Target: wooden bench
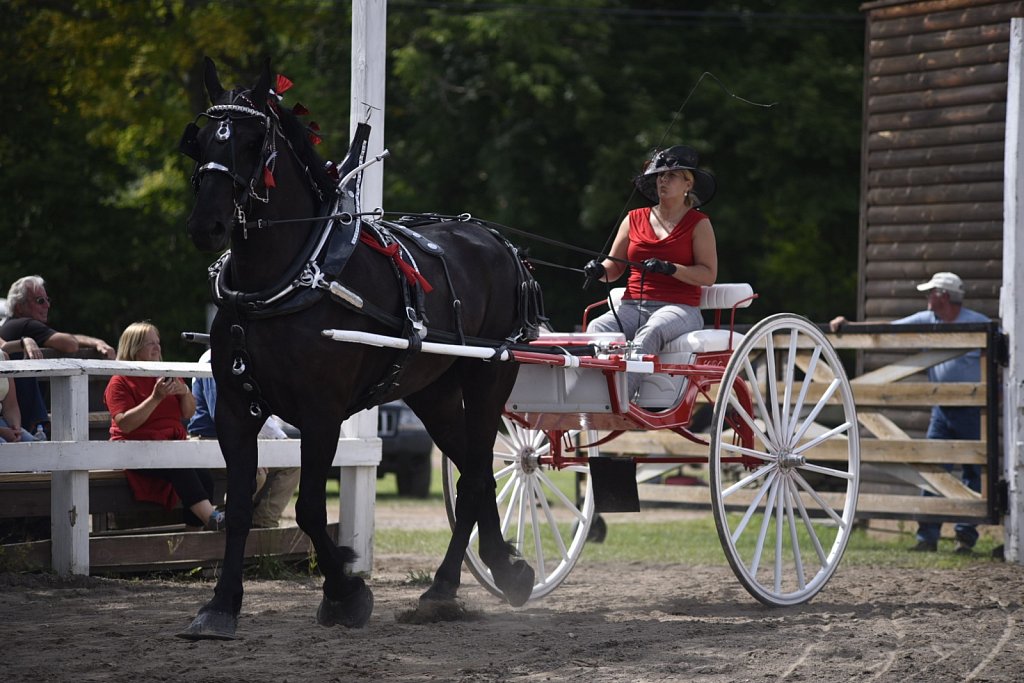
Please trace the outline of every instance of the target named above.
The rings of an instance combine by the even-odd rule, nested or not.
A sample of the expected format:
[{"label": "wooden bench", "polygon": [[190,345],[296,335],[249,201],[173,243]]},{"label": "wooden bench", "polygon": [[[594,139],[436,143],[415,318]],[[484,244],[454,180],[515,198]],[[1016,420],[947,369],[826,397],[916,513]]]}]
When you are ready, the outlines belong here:
[{"label": "wooden bench", "polygon": [[[139,442],[89,440],[88,377],[115,375],[205,377],[210,375],[210,365],[197,363],[133,362],[57,359],[0,362],[0,375],[49,377],[51,387],[52,441],[3,445],[0,455],[0,476],[18,475],[9,483],[27,496],[28,482],[46,472],[49,476],[50,566],[61,576],[90,573],[93,550],[100,561],[105,539],[90,535],[90,515],[117,499],[101,496],[93,506],[90,493],[99,490],[104,477],[118,485],[115,475],[92,475],[97,471],[181,467],[220,469],[225,465],[216,440],[146,442],[142,449]],[[376,409],[358,414],[345,423],[333,464],[341,468],[340,522],[337,533],[339,542],[354,548],[359,557],[352,570],[368,574],[372,568],[373,515],[377,465],[380,461],[380,441],[377,436]],[[205,544],[217,549],[208,558],[218,561],[223,551],[223,534],[218,532],[177,533],[149,546],[132,537],[132,543],[157,555],[153,560],[191,563]],[[260,441],[259,465],[267,467],[292,467],[300,465],[299,441],[287,439]],[[254,530],[247,553],[270,554],[278,548],[295,548],[303,534],[295,529]],[[38,550],[4,546],[5,555]],[[155,548],[175,548],[181,551],[165,552]],[[40,506],[38,494],[30,505]]]},{"label": "wooden bench", "polygon": [[[33,473],[10,473],[0,474],[0,519],[11,519],[23,517],[49,517],[51,512],[50,492],[51,476],[49,472]],[[123,470],[98,470],[89,472],[90,514],[95,516],[103,514],[128,514],[162,507],[155,504],[135,501]]]},{"label": "wooden bench", "polygon": [[[180,521],[180,508],[170,511],[157,504],[135,500],[123,470],[89,471],[89,494],[92,531],[89,538],[90,572],[94,574],[179,569],[216,566],[222,561],[224,543],[222,534],[210,532],[188,532]],[[48,534],[51,506],[50,473],[0,473],[0,522],[34,518],[31,523],[18,526],[36,529],[45,521]],[[297,560],[309,555],[312,545],[295,525],[272,529],[253,529],[248,538],[245,556],[251,562],[268,555],[283,560]],[[0,548],[0,569],[7,571],[27,571],[46,570],[51,566],[52,542],[49,538],[5,543]],[[218,470],[219,477],[215,476],[218,500],[223,497],[225,479],[223,470]],[[335,523],[328,528],[336,539],[340,525]],[[111,525],[111,516],[117,523]]]}]

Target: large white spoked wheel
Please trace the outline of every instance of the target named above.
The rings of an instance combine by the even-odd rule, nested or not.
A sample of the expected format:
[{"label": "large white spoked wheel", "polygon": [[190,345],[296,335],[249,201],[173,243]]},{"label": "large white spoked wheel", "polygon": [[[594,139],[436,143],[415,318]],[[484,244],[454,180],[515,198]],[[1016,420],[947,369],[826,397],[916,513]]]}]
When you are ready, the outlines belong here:
[{"label": "large white spoked wheel", "polygon": [[[581,555],[594,514],[594,497],[587,465],[574,466],[558,471],[551,470],[544,461],[551,451],[546,432],[525,428],[504,416],[504,429],[499,434],[495,445],[494,460],[498,509],[503,537],[513,545],[537,573],[530,600],[536,600],[548,594],[564,581]],[[496,586],[489,570],[478,555],[478,529],[474,527],[466,555],[466,565],[485,588],[501,598],[502,593]],[[450,523],[453,527],[458,471],[448,459],[442,461],[444,495]],[[585,445],[597,441],[597,432],[567,433]],[[588,457],[598,456],[598,448],[586,448]]]},{"label": "large white spoked wheel", "polygon": [[852,533],[860,478],[858,425],[852,390],[837,353],[817,326],[799,316],[778,313],[756,324],[738,345],[724,373],[715,406],[709,462],[714,515],[720,539],[734,573],[753,596],[767,605],[794,605],[808,601],[825,585],[836,569]]}]

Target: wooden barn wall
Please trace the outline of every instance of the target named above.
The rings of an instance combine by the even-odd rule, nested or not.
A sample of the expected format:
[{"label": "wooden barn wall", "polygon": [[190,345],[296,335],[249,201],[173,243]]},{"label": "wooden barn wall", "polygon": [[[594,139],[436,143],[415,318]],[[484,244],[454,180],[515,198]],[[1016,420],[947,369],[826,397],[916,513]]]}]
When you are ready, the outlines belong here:
[{"label": "wooden barn wall", "polygon": [[996,318],[1002,270],[1003,170],[1010,18],[1024,16],[1024,1],[988,2],[981,0],[931,0],[915,2],[871,2],[860,6],[867,14],[864,121],[861,195],[859,319],[884,321],[923,309],[926,300],[914,287],[937,271],[954,271],[965,280],[967,306]]}]

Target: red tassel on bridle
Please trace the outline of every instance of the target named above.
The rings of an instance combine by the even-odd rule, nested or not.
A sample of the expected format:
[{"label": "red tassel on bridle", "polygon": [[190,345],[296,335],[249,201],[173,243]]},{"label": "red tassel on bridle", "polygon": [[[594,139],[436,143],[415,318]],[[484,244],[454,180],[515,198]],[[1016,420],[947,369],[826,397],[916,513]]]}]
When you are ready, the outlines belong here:
[{"label": "red tassel on bridle", "polygon": [[288,90],[293,86],[293,82],[285,76],[279,73],[276,80],[275,89],[276,94],[279,96]]}]

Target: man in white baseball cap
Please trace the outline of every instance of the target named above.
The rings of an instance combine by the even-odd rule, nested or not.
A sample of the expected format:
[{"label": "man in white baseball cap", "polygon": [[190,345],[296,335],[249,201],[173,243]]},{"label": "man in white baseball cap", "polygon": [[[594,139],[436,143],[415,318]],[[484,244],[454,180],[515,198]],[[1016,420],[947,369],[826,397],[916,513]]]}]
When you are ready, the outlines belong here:
[{"label": "man in white baseball cap", "polygon": [[[918,291],[927,292],[927,309],[893,321],[894,324],[983,323],[989,323],[989,318],[979,312],[963,307],[964,287],[962,279],[953,272],[937,272],[927,282],[916,285]],[[980,440],[980,409],[976,407],[944,406],[933,406],[927,432],[928,439],[949,439]],[[928,379],[933,382],[980,382],[980,350],[973,350],[962,355],[928,368]],[[941,533],[941,522],[919,522],[916,537],[917,543],[910,550],[920,552],[935,552]],[[974,524],[957,523],[955,529],[954,553],[970,555],[979,535]],[[981,491],[981,471],[978,465],[962,465],[962,482],[974,491]],[[830,327],[834,332],[847,322],[845,317],[839,316],[830,321]]]},{"label": "man in white baseball cap", "polygon": [[962,302],[964,292],[963,283],[960,277],[951,272],[939,272],[934,274],[928,282],[917,285],[918,291],[941,290],[957,296],[955,301]]}]

